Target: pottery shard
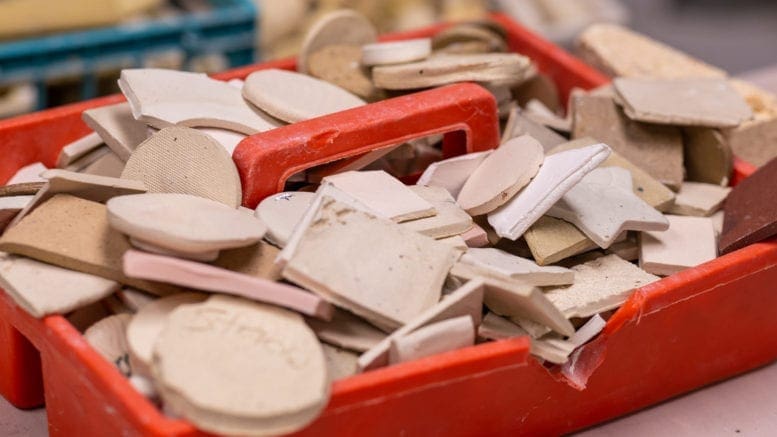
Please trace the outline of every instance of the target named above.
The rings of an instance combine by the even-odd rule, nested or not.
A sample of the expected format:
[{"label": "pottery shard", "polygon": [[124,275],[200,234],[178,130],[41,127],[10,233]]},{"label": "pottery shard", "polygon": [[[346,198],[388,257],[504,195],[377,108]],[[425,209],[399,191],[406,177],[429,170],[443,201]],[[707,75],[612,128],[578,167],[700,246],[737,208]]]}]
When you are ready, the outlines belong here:
[{"label": "pottery shard", "polygon": [[688,268],[693,267],[711,260],[717,256],[716,235],[712,219],[704,217],[689,217],[668,215],[669,229],[663,232],[646,232],[641,236],[640,253],[640,267],[650,273],[658,275],[667,276]]},{"label": "pottery shard", "polygon": [[105,143],[122,161],[126,162],[136,147],[148,138],[148,128],[146,124],[135,119],[129,104],[125,102],[91,109],[84,111],[82,117],[85,123],[96,132]]}]

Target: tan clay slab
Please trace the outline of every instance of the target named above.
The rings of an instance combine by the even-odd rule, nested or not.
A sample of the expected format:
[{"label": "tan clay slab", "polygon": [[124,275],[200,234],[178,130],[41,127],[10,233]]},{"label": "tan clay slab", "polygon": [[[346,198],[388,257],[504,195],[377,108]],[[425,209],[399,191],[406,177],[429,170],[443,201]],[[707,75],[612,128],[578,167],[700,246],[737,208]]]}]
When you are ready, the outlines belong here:
[{"label": "tan clay slab", "polygon": [[105,143],[122,161],[126,162],[136,147],[148,138],[147,124],[134,119],[129,103],[124,102],[117,104],[90,109],[83,112],[82,117],[85,123],[96,132]]},{"label": "tan clay slab", "polygon": [[480,215],[489,213],[507,202],[519,191],[528,184],[537,173],[543,162],[544,155],[542,146],[537,140],[527,135],[511,139],[503,144],[481,162],[464,184],[457,198],[457,203],[471,215]]},{"label": "tan clay slab", "polygon": [[125,377],[130,376],[134,370],[129,363],[128,353],[129,353],[125,331],[131,317],[129,314],[116,314],[103,319],[88,328],[83,335],[87,343],[109,362],[114,364]]},{"label": "tan clay slab", "polygon": [[144,193],[146,188],[143,182],[137,181],[76,173],[65,170],[55,169],[46,171],[42,175],[47,182],[36,194],[32,201],[16,216],[9,226],[14,226],[40,205],[58,194],[68,194],[97,202],[104,202],[115,196]]},{"label": "tan clay slab", "polygon": [[107,202],[108,218],[112,227],[140,241],[151,243],[155,246],[183,253],[199,253],[247,246],[258,242],[266,232],[266,226],[259,219],[223,204],[203,198],[189,195],[172,193],[145,193],[136,195],[114,197]]},{"label": "tan clay slab", "polygon": [[240,178],[231,157],[222,146],[206,134],[184,127],[172,127],[161,130],[140,145],[129,159],[122,174],[122,178],[142,181],[151,193],[174,193],[189,194],[217,201],[235,208],[240,205],[242,193]]},{"label": "tan clay slab", "polygon": [[0,186],[0,197],[14,196],[18,196],[35,195],[45,184],[45,182],[31,182],[27,183],[23,183],[10,185]]},{"label": "tan clay slab", "polygon": [[[686,171],[686,180],[727,186],[733,169],[733,155],[731,147],[727,139],[720,130],[709,128],[687,128],[683,130],[684,136],[684,164]],[[750,124],[746,122],[743,127]]]},{"label": "tan clay slab", "polygon": [[362,99],[335,85],[304,74],[276,69],[266,69],[252,73],[247,77],[242,92],[244,98],[272,116],[289,123],[293,123],[361,106],[367,104]]},{"label": "tan clay slab", "polygon": [[389,66],[380,66],[373,68],[373,80],[376,86],[387,89],[413,89],[430,87],[465,81],[473,81],[512,85],[517,84],[527,79],[533,71],[531,61],[526,57],[516,54],[487,53],[487,54],[449,55],[437,55],[423,61]]},{"label": "tan clay slab", "polygon": [[683,179],[683,144],[681,132],[677,127],[647,124],[633,121],[627,118],[610,97],[586,95],[574,98],[573,132],[572,138],[590,137],[605,143],[624,158],[643,169],[654,178],[674,189],[678,189]]},{"label": "tan clay slab", "polygon": [[435,162],[428,166],[419,179],[417,185],[444,187],[455,199],[458,196],[463,186],[472,173],[492,151],[485,151],[462,155]]},{"label": "tan clay slab", "polygon": [[471,248],[460,259],[460,264],[465,264],[476,269],[481,274],[507,280],[519,280],[529,284],[541,286],[558,285],[566,285],[574,282],[574,272],[565,268],[552,266],[546,267],[540,267],[531,260],[516,256],[495,248]]},{"label": "tan clay slab", "polygon": [[400,225],[404,228],[413,230],[427,236],[438,239],[448,237],[456,236],[466,231],[471,227],[473,222],[471,216],[458,206],[447,190],[441,187],[415,185],[408,187],[420,197],[433,205],[437,213],[431,217],[417,219],[404,222]]},{"label": "tan clay slab", "polygon": [[34,317],[41,318],[50,314],[64,314],[97,301],[111,294],[119,288],[119,284],[113,281],[44,263],[32,259],[0,252],[0,285],[14,300],[18,304]]},{"label": "tan clay slab", "polygon": [[245,274],[274,281],[281,280],[280,269],[275,265],[274,261],[280,251],[277,248],[266,242],[262,241],[256,244],[240,248],[225,250],[221,251],[218,258],[213,264],[226,269]]},{"label": "tan clay slab", "polygon": [[299,315],[280,308],[222,296],[215,296],[204,303],[182,306],[172,312],[154,347],[152,371],[163,402],[176,412],[202,430],[225,435],[252,435],[259,436],[284,434],[300,429],[315,418],[325,406],[329,397],[329,382],[325,358],[318,340]]},{"label": "tan clay slab", "polygon": [[465,315],[456,318],[452,318],[424,326],[411,333],[401,336],[392,336],[389,354],[389,364],[395,364],[414,360],[474,345],[476,328],[470,316]]},{"label": "tan clay slab", "polygon": [[464,315],[471,317],[475,325],[479,325],[481,320],[483,300],[484,283],[480,280],[473,280],[468,282],[454,291],[448,294],[438,303],[417,316],[411,321],[395,331],[379,343],[359,357],[358,363],[360,371],[365,371],[388,365],[389,361],[389,352],[392,338],[409,334],[422,327],[436,322]]},{"label": "tan clay slab", "polygon": [[397,328],[436,303],[439,299],[444,280],[454,261],[454,249],[415,232],[403,229],[392,222],[371,216],[331,199],[326,199],[283,271],[284,277],[361,316],[383,328]]},{"label": "tan clay slab", "polygon": [[[313,76],[338,86],[370,102],[381,100],[387,97],[386,92],[373,84],[369,70],[360,64],[362,54],[361,47],[357,45],[335,44],[337,45],[329,45],[314,52],[309,56],[307,62],[309,73]],[[298,66],[302,64],[298,60]]]},{"label": "tan clay slab", "polygon": [[285,192],[272,195],[262,200],[255,210],[255,214],[267,227],[266,239],[279,247],[284,247],[290,238],[295,226],[299,223],[315,197],[315,193],[301,192]]},{"label": "tan clay slab", "polygon": [[163,284],[128,278],[122,272],[121,259],[125,251],[130,249],[129,243],[124,236],[109,227],[106,205],[65,194],[57,194],[26,217],[17,225],[7,230],[0,238],[0,250],[26,256],[44,262],[108,279],[159,295],[177,292],[178,288]]},{"label": "tan clay slab", "polygon": [[312,61],[308,59],[312,54],[328,46],[335,45],[351,45],[359,48],[363,45],[377,41],[377,30],[366,17],[353,10],[338,10],[327,14],[314,23],[306,35],[300,51],[297,63],[297,70],[303,73],[307,72]]},{"label": "tan clay slab", "polygon": [[64,168],[90,152],[103,145],[103,141],[98,134],[93,132],[65,146],[60,152],[57,163],[57,168]]},{"label": "tan clay slab", "polygon": [[119,81],[119,86],[129,102],[134,118],[158,129],[176,125],[192,127],[209,127],[227,129],[250,135],[277,127],[282,124],[266,114],[253,109],[242,98],[241,91],[225,82],[212,79],[205,74],[159,69],[123,69]]},{"label": "tan clay slab", "polygon": [[384,332],[376,328],[364,320],[344,310],[336,309],[333,313],[331,321],[327,321],[311,318],[305,319],[309,326],[313,329],[320,340],[335,346],[358,352],[365,352],[379,343],[387,336]]},{"label": "tan clay slab", "polygon": [[735,129],[725,130],[724,134],[735,156],[759,167],[764,165],[777,156],[777,125],[777,118],[751,123],[747,123]]},{"label": "tan clay slab", "polygon": [[614,79],[614,88],[627,116],[633,120],[645,122],[681,126],[734,127],[753,116],[751,109],[739,94],[729,85],[727,80],[722,78],[660,79],[638,78],[621,78]]},{"label": "tan clay slab", "polygon": [[689,216],[707,217],[720,210],[731,188],[717,185],[694,182],[684,182],[677,194],[674,206],[669,210],[670,214]]},{"label": "tan clay slab", "polygon": [[109,152],[103,155],[85,167],[80,171],[81,173],[107,177],[120,178],[125,166],[125,162],[120,159],[115,153],[109,151]]},{"label": "tan clay slab", "polygon": [[704,217],[688,217],[667,215],[670,223],[669,231],[661,232],[646,232],[641,235],[640,256],[640,267],[646,271],[656,275],[667,276],[688,268],[696,266],[716,258],[717,254],[716,233],[711,219]]},{"label": "tan clay slab", "polygon": [[151,376],[150,366],[152,361],[154,344],[164,328],[170,313],[180,305],[204,302],[209,296],[203,293],[179,293],[166,297],[157,299],[147,304],[135,314],[127,324],[126,335],[130,362],[134,373],[149,377]]},{"label": "tan clay slab", "polygon": [[568,317],[586,317],[612,309],[616,308],[625,302],[633,290],[658,280],[658,277],[648,273],[615,255],[609,255],[571,268],[575,271],[575,283],[568,287],[556,287],[546,290],[546,295],[554,305],[558,308]]}]

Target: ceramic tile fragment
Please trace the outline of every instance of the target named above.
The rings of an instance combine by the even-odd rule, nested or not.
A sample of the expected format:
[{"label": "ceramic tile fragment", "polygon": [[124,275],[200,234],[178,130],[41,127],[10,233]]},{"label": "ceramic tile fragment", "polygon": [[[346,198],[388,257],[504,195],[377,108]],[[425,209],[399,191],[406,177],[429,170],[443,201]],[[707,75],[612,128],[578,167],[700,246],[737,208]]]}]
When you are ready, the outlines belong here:
[{"label": "ceramic tile fragment", "polygon": [[386,42],[367,44],[362,47],[362,56],[361,60],[362,64],[368,66],[395,64],[411,62],[426,59],[432,52],[431,38],[420,38],[399,41]]},{"label": "ceramic tile fragment", "polygon": [[327,319],[331,317],[332,307],[326,302],[314,295],[289,285],[239,273],[202,263],[130,250],[123,255],[123,273],[130,278],[137,278],[169,283],[183,287],[233,295],[285,307],[308,315]]},{"label": "ceramic tile fragment", "polygon": [[615,24],[596,24],[589,27],[579,35],[577,42],[578,51],[585,61],[611,76],[668,78],[725,77],[725,72],[655,40]]},{"label": "ceramic tile fragment", "polygon": [[83,174],[57,169],[45,171],[42,175],[46,183],[36,194],[23,210],[16,216],[9,226],[16,226],[23,218],[49,199],[58,194],[68,194],[97,202],[104,202],[115,196],[143,193],[147,190],[142,182],[123,179]]},{"label": "ceramic tile fragment", "polygon": [[[528,318],[512,316],[508,319],[517,325],[528,335],[533,339],[537,339],[542,337],[553,331],[544,324],[536,322]],[[572,327],[570,332],[574,332],[574,327]]]},{"label": "ceramic tile fragment", "polygon": [[482,322],[478,328],[477,333],[479,337],[491,340],[499,340],[527,335],[527,333],[520,327],[506,318],[497,315],[492,312],[488,312],[484,317]]},{"label": "ceramic tile fragment", "polygon": [[710,216],[721,208],[731,188],[717,185],[695,182],[684,182],[677,194],[674,206],[668,211],[672,214],[679,215],[706,217]]},{"label": "ceramic tile fragment", "polygon": [[608,255],[571,268],[575,271],[575,283],[567,287],[554,287],[546,290],[545,296],[568,317],[586,317],[612,309],[616,308],[625,302],[635,289],[653,282],[660,278],[648,273],[615,255]]},{"label": "ceramic tile fragment", "polygon": [[563,219],[573,224],[600,247],[607,248],[626,230],[650,231],[660,231],[668,229],[668,223],[662,214],[643,201],[633,193],[631,175],[628,170],[617,167],[607,167],[593,170],[571,189],[546,213],[550,216]]},{"label": "ceramic tile fragment", "polygon": [[327,321],[311,318],[305,319],[308,324],[322,342],[328,343],[338,347],[358,352],[365,352],[379,343],[387,336],[384,332],[376,328],[364,320],[344,310],[336,309],[334,310],[331,320]]},{"label": "ceramic tile fragment", "polygon": [[777,234],[777,183],[777,159],[773,159],[737,185],[729,194],[725,203],[725,215],[723,229],[720,239],[719,248],[721,255],[771,237]]},{"label": "ceramic tile fragment", "polygon": [[111,294],[119,288],[119,284],[113,281],[83,273],[73,271],[20,256],[0,252],[0,285],[13,299],[20,306],[34,317],[41,318],[50,314],[64,314],[97,301]]},{"label": "ceramic tile fragment", "polygon": [[598,314],[595,314],[571,336],[567,340],[576,347],[582,346],[583,345],[591,340],[603,330],[606,325],[606,321]]},{"label": "ceramic tile fragment", "polygon": [[23,255],[47,263],[111,280],[158,295],[170,294],[179,290],[174,286],[129,278],[122,273],[121,259],[124,252],[131,248],[125,236],[109,228],[106,205],[65,194],[58,194],[44,203],[15,226],[6,230],[0,239],[0,251]]},{"label": "ceramic tile fragment", "polygon": [[473,222],[471,216],[459,207],[451,196],[448,191],[440,187],[415,185],[408,187],[420,197],[433,205],[437,213],[434,216],[412,220],[401,223],[402,228],[413,230],[427,236],[438,239],[448,237],[456,236],[466,231],[471,227]]},{"label": "ceramic tile fragment", "polygon": [[160,69],[123,69],[118,83],[128,101],[135,119],[160,129],[174,125],[193,127],[211,127],[232,130],[248,135],[272,129],[281,125],[278,121],[260,111],[254,110],[244,101],[240,90],[224,82],[213,79],[204,74]]},{"label": "ceramic tile fragment", "polygon": [[488,238],[486,231],[478,225],[473,223],[473,225],[465,232],[460,235],[464,240],[468,247],[484,247],[490,244]]},{"label": "ceramic tile fragment", "polygon": [[464,184],[472,173],[492,151],[479,152],[466,154],[435,162],[429,165],[417,182],[418,185],[443,187],[455,198],[458,196]]},{"label": "ceramic tile fragment", "polygon": [[240,273],[270,280],[276,281],[281,279],[280,269],[274,263],[275,259],[279,253],[279,249],[263,240],[256,244],[239,248],[220,251],[219,256],[213,263],[214,265]]},{"label": "ceramic tile fragment", "polygon": [[687,173],[686,180],[728,186],[733,167],[733,155],[731,147],[727,139],[718,129],[706,128],[687,128],[683,130],[684,136],[684,165]]},{"label": "ceramic tile fragment", "polygon": [[14,218],[21,211],[33,200],[34,196],[30,195],[26,195],[22,196],[8,196],[0,197],[0,235],[6,227]]},{"label": "ceramic tile fragment", "polygon": [[448,294],[440,301],[417,316],[360,356],[358,362],[360,372],[388,365],[389,361],[389,351],[392,338],[409,334],[422,327],[436,322],[464,315],[468,315],[473,320],[475,325],[479,325],[481,320],[483,300],[484,283],[480,280],[473,280],[466,283],[454,291]]},{"label": "ceramic tile fragment", "polygon": [[571,132],[571,117],[562,118],[538,100],[530,100],[526,105],[523,115],[536,123],[552,129],[558,132],[567,133],[567,134]]},{"label": "ceramic tile fragment", "polygon": [[116,292],[115,294],[118,298],[130,311],[135,312],[139,311],[144,306],[156,300],[156,296],[154,296],[145,292],[128,287],[124,287]]},{"label": "ceramic tile fragment", "polygon": [[716,236],[713,224],[711,219],[704,217],[689,217],[668,215],[670,226],[668,230],[663,232],[645,232],[641,235],[640,254],[640,267],[651,274],[666,276],[711,260],[717,257]]},{"label": "ceramic tile fragment", "polygon": [[433,205],[419,196],[401,182],[384,171],[352,171],[325,177],[322,185],[331,185],[363,204],[372,212],[386,218],[399,222],[433,216],[436,212]]},{"label": "ceramic tile fragment", "polygon": [[222,145],[229,155],[231,156],[240,142],[247,137],[246,135],[229,130],[213,128],[196,128],[200,132],[206,134]]},{"label": "ceramic tile fragment", "polygon": [[289,123],[293,123],[365,105],[362,99],[333,84],[304,74],[276,69],[267,69],[253,72],[247,78],[241,93],[245,99],[272,116]]},{"label": "ceramic tile fragment", "polygon": [[751,118],[753,114],[750,108],[744,100],[728,83],[725,78],[698,78],[664,79],[636,78],[620,77],[613,80],[617,95],[625,113],[630,119],[643,122],[684,126],[734,127]]},{"label": "ceramic tile fragment", "polygon": [[[307,62],[309,73],[313,76],[334,84],[370,102],[378,101],[387,98],[386,92],[373,84],[369,70],[360,64],[362,53],[360,45],[334,44],[318,49],[309,56]],[[297,62],[298,68],[301,64],[302,54]]]},{"label": "ceramic tile fragment", "polygon": [[125,162],[120,159],[115,153],[109,151],[79,171],[80,173],[116,178],[120,178],[125,166]]},{"label": "ceramic tile fragment", "polygon": [[137,146],[147,139],[148,133],[146,124],[134,118],[129,103],[124,102],[116,104],[90,109],[83,112],[82,117],[85,123],[94,130],[105,143],[122,161],[126,162]]},{"label": "ceramic tile fragment", "polygon": [[266,232],[266,226],[258,219],[235,209],[214,201],[190,195],[171,193],[144,193],[144,194],[114,197],[107,202],[108,220],[113,228],[139,241],[184,254],[193,254],[247,246],[258,242]]},{"label": "ceramic tile fragment", "polygon": [[746,123],[734,129],[725,130],[724,135],[730,146],[735,156],[759,167],[764,165],[777,156],[777,117],[771,119],[750,123]]},{"label": "ceramic tile fragment", "polygon": [[296,250],[282,272],[283,277],[322,296],[383,328],[393,329],[409,321],[423,311],[433,306],[439,299],[444,280],[454,261],[454,249],[415,232],[403,229],[392,222],[374,217],[331,199],[326,199],[302,238]]},{"label": "ceramic tile fragment", "polygon": [[4,185],[11,185],[24,183],[39,182],[46,181],[39,175],[48,169],[46,166],[39,162],[35,162],[19,169]]},{"label": "ceramic tile fragment", "polygon": [[269,196],[261,201],[255,210],[255,214],[267,227],[266,239],[279,247],[284,247],[290,238],[295,226],[299,223],[315,197],[315,193],[301,192],[284,192]]},{"label": "ceramic tile fragment", "polygon": [[430,87],[465,81],[487,82],[494,85],[508,85],[517,84],[529,78],[534,72],[530,59],[519,54],[490,53],[484,54],[453,54],[437,55],[422,61],[396,65],[374,67],[372,71],[374,84],[380,88],[405,90]]},{"label": "ceramic tile fragment", "polygon": [[65,146],[60,152],[57,162],[57,168],[64,168],[90,152],[103,145],[103,141],[98,134],[93,132]]},{"label": "ceramic tile fragment", "polygon": [[474,268],[480,274],[506,280],[519,280],[529,284],[541,286],[558,285],[566,285],[574,282],[574,272],[568,269],[552,266],[542,268],[531,260],[515,256],[495,248],[471,248],[461,258],[459,262]]},{"label": "ceramic tile fragment", "polygon": [[174,193],[189,194],[217,201],[235,208],[240,205],[242,198],[242,188],[237,169],[231,157],[220,144],[207,135],[196,130],[183,127],[172,127],[161,130],[140,145],[129,159],[122,174],[122,178],[142,181],[151,193]]},{"label": "ceramic tile fragment", "polygon": [[531,353],[545,361],[555,364],[563,364],[567,362],[569,356],[574,350],[574,345],[560,337],[554,334],[549,334],[538,339],[532,339],[530,349]]},{"label": "ceramic tile fragment", "polygon": [[101,320],[87,329],[83,334],[86,341],[93,348],[104,358],[109,362],[114,364],[125,377],[131,375],[133,370],[130,365],[128,355],[128,347],[125,333],[128,322],[132,316],[128,314],[113,315]]},{"label": "ceramic tile fragment", "polygon": [[572,138],[591,137],[606,144],[628,161],[637,165],[653,177],[671,188],[678,189],[684,178],[683,171],[683,145],[681,131],[677,127],[648,124],[633,121],[627,118],[610,97],[588,95],[575,97],[573,104],[573,129]]},{"label": "ceramic tile fragment", "polygon": [[504,205],[488,215],[488,221],[500,236],[514,240],[519,237],[571,188],[609,156],[610,150],[606,144],[597,144],[583,148],[570,150],[546,157],[539,171],[532,181],[520,192]]},{"label": "ceramic tile fragment", "polygon": [[370,21],[364,16],[352,10],[337,10],[320,17],[307,32],[298,57],[297,68],[301,73],[307,73],[311,63],[309,59],[312,54],[331,45],[346,45],[355,46],[360,52],[363,45],[372,43],[377,40],[377,31]]},{"label": "ceramic tile fragment", "polygon": [[473,345],[475,338],[475,327],[472,320],[468,315],[448,319],[425,326],[405,335],[392,337],[389,353],[389,365],[418,359],[433,355],[458,349]]},{"label": "ceramic tile fragment", "polygon": [[129,359],[134,373],[147,377],[151,376],[150,366],[152,361],[154,344],[164,328],[170,313],[180,305],[204,302],[209,296],[203,293],[186,292],[188,293],[180,293],[154,300],[143,307],[127,322],[126,332],[127,350],[129,354]]},{"label": "ceramic tile fragment", "polygon": [[530,136],[526,135],[508,140],[482,161],[478,167],[474,170],[463,186],[457,198],[457,203],[471,215],[481,215],[491,212],[507,202],[517,193],[526,186],[537,173],[543,162],[544,155],[542,145]]},{"label": "ceramic tile fragment", "polygon": [[330,381],[335,381],[349,377],[358,373],[358,366],[357,362],[359,355],[353,352],[322,343],[321,346],[325,357]]},{"label": "ceramic tile fragment", "polygon": [[172,312],[154,347],[152,374],[164,404],[200,429],[212,433],[231,435],[273,435],[289,433],[302,428],[319,414],[328,401],[330,384],[324,354],[315,336],[298,314],[280,308],[222,296],[215,296],[203,303],[181,306]]},{"label": "ceramic tile fragment", "polygon": [[65,170],[73,172],[82,172],[82,171],[107,155],[112,153],[110,149],[102,143],[101,145],[87,152],[76,160],[61,168]]},{"label": "ceramic tile fragment", "polygon": [[567,142],[567,139],[553,131],[526,117],[521,113],[520,108],[513,108],[510,113],[504,129],[501,141],[503,143],[513,138],[524,135],[528,135],[534,138],[541,143],[545,152],[546,152],[559,145]]}]

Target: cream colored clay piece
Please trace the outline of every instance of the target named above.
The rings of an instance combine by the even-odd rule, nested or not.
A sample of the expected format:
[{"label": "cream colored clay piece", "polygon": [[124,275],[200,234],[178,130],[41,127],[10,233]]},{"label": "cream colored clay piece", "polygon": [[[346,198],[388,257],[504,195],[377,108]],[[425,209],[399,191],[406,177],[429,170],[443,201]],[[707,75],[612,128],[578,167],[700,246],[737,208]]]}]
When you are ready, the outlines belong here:
[{"label": "cream colored clay piece", "polygon": [[421,38],[398,41],[375,43],[369,44],[362,46],[362,64],[368,66],[408,63],[425,59],[431,55],[432,51],[431,39],[427,38]]},{"label": "cream colored clay piece", "polygon": [[498,279],[508,280],[518,280],[530,284],[539,286],[566,285],[573,283],[574,279],[574,271],[565,268],[553,266],[541,267],[531,260],[516,256],[495,248],[471,248],[461,258],[459,262],[473,268],[480,275],[492,276]]},{"label": "cream colored clay piece", "polygon": [[437,214],[431,217],[417,219],[400,223],[403,228],[413,230],[427,236],[438,239],[457,236],[465,232],[473,225],[472,217],[459,207],[451,196],[448,191],[441,187],[415,185],[408,187],[423,199],[431,203],[437,212]]},{"label": "cream colored clay piece", "polygon": [[389,363],[394,364],[418,359],[433,355],[458,349],[473,345],[475,338],[475,327],[472,320],[468,315],[464,315],[434,323],[420,328],[413,332],[405,335],[392,337],[389,353]]},{"label": "cream colored clay piece", "polygon": [[64,168],[68,166],[89,153],[103,145],[103,141],[97,133],[93,132],[65,146],[60,152],[57,162],[57,168]]},{"label": "cream colored clay piece", "polygon": [[315,22],[306,35],[300,51],[297,63],[297,70],[302,73],[308,73],[310,57],[320,50],[332,45],[344,45],[361,46],[375,42],[377,38],[377,31],[370,21],[362,15],[352,10],[338,10],[325,15]]},{"label": "cream colored clay piece", "polygon": [[719,210],[731,190],[729,187],[722,187],[718,185],[694,182],[684,182],[677,194],[674,206],[668,211],[672,214],[679,215],[706,217],[710,216]]},{"label": "cream colored clay piece", "polygon": [[283,248],[291,237],[295,227],[301,220],[315,198],[315,194],[306,192],[284,192],[269,196],[261,201],[255,210],[255,214],[267,227],[266,239],[279,247]]},{"label": "cream colored clay piece", "polygon": [[335,381],[355,375],[358,371],[358,354],[347,350],[342,349],[323,343],[321,345],[326,361],[329,377],[331,381]]},{"label": "cream colored clay piece", "polygon": [[479,337],[489,340],[500,340],[527,335],[527,332],[513,322],[503,317],[497,315],[492,312],[488,312],[483,319],[477,333]]},{"label": "cream colored clay piece", "polygon": [[306,320],[309,326],[314,330],[321,341],[342,348],[358,352],[365,352],[379,343],[387,336],[384,332],[376,328],[364,320],[344,310],[336,309],[333,313],[331,321],[324,321],[319,319],[309,318]]},{"label": "cream colored clay piece", "polygon": [[91,326],[84,332],[83,336],[87,343],[109,362],[114,364],[125,377],[130,376],[133,372],[129,360],[129,352],[127,340],[125,333],[128,324],[132,316],[128,314],[116,314],[103,319]]},{"label": "cream colored clay piece", "polygon": [[475,170],[492,151],[479,152],[466,154],[450,158],[430,164],[418,180],[417,184],[427,186],[437,186],[445,188],[455,199],[459,194],[466,181]]},{"label": "cream colored clay piece", "polygon": [[706,262],[716,258],[717,254],[716,234],[712,219],[704,217],[688,217],[667,215],[670,223],[669,231],[661,232],[646,232],[641,235],[640,256],[640,266],[646,271],[656,275],[667,276],[683,270]]},{"label": "cream colored clay piece", "polygon": [[82,115],[84,122],[98,134],[105,143],[122,161],[126,162],[136,147],[148,138],[147,125],[135,119],[129,104],[125,102],[91,109],[84,111]]},{"label": "cream colored clay piece", "polygon": [[30,195],[23,195],[21,196],[8,196],[0,197],[0,235],[8,224],[33,200],[34,196]]},{"label": "cream colored clay piece", "polygon": [[40,162],[35,162],[19,169],[4,185],[10,185],[35,182],[45,182],[45,179],[41,177],[41,173],[45,172],[48,168]]}]

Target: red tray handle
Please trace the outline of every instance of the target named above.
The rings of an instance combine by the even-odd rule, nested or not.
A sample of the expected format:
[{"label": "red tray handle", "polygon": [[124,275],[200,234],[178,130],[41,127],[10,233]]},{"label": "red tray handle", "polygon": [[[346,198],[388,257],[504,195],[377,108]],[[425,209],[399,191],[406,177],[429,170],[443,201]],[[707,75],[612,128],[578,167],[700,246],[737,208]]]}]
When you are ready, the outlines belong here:
[{"label": "red tray handle", "polygon": [[243,205],[252,209],[265,197],[283,190],[287,178],[300,171],[322,164],[359,155],[413,139],[434,134],[446,133],[443,148],[444,156],[450,156],[491,149],[499,145],[499,121],[495,100],[491,93],[482,87],[471,83],[461,83],[411,94],[284,126],[248,137],[239,144],[233,154],[243,185]]}]

